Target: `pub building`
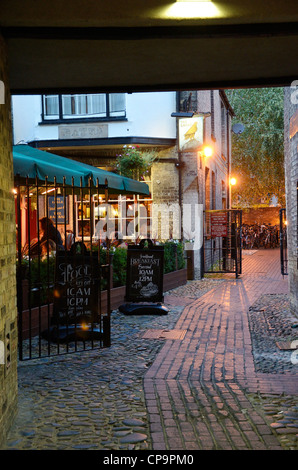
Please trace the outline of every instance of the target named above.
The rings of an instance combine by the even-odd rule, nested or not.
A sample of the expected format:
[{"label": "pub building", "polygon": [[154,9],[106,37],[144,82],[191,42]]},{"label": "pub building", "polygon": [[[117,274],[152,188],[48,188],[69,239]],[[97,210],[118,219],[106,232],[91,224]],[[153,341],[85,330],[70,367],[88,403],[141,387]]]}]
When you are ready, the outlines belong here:
[{"label": "pub building", "polygon": [[[195,241],[194,263],[196,276],[201,276],[201,241],[196,239],[193,218],[187,226],[183,226],[184,215],[190,208],[219,209],[230,207],[229,177],[231,172],[231,128],[230,123],[233,111],[223,90],[204,90],[200,91],[98,94],[13,96],[12,101],[14,120],[14,144],[24,143],[34,148],[113,172],[117,172],[117,159],[126,149],[135,147],[141,152],[153,155],[153,162],[139,178],[149,186],[149,195],[109,192],[108,206],[102,194],[79,194],[69,198],[67,224],[57,224],[63,238],[68,227],[74,231],[76,237],[83,237],[85,243],[96,242],[108,232],[112,238],[116,232],[126,242],[135,242],[142,238],[148,238],[156,240],[179,239],[186,241]],[[211,153],[203,152],[207,146]]]}]

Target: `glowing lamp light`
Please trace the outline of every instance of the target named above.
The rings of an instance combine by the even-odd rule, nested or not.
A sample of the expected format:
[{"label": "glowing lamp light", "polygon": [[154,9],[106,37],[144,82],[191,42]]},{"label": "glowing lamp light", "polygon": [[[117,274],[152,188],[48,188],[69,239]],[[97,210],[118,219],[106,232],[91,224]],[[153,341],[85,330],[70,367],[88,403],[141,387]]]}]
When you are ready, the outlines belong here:
[{"label": "glowing lamp light", "polygon": [[88,324],[84,323],[82,323],[81,326],[82,330],[88,330]]},{"label": "glowing lamp light", "polygon": [[60,298],[61,296],[61,294],[59,290],[58,289],[54,289],[53,294],[55,298]]},{"label": "glowing lamp light", "polygon": [[204,146],[203,153],[206,158],[207,156],[207,158],[212,156],[213,151],[212,147],[206,146],[205,148]]},{"label": "glowing lamp light", "polygon": [[223,16],[222,12],[218,5],[215,5],[212,1],[208,0],[177,0],[170,6],[165,9],[162,16],[166,17],[177,18],[214,18]]},{"label": "glowing lamp light", "polygon": [[230,180],[230,184],[234,186],[236,183],[236,178],[232,177]]}]

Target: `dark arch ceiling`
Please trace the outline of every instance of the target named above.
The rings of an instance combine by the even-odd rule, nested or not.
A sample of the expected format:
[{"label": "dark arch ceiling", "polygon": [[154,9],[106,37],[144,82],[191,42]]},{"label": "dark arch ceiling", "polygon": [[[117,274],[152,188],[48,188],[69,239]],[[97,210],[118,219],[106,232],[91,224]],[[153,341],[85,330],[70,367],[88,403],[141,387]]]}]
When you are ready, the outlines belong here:
[{"label": "dark arch ceiling", "polygon": [[236,87],[241,86],[286,86],[298,78],[298,1],[257,0],[210,2],[172,2],[168,0],[75,0],[63,2],[59,0],[1,0],[0,13],[0,30],[7,43],[10,75],[11,93],[27,93],[89,91],[141,91]]}]

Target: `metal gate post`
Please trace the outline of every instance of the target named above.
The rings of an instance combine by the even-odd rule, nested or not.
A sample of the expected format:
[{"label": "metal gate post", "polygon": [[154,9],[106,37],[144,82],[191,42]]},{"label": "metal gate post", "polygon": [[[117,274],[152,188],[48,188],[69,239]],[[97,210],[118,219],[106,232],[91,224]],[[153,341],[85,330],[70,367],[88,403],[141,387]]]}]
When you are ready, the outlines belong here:
[{"label": "metal gate post", "polygon": [[194,280],[195,276],[194,275],[194,250],[186,250],[187,266],[187,279],[190,280]]},{"label": "metal gate post", "polygon": [[287,259],[285,259],[286,247],[286,241],[287,243],[286,236],[286,228],[284,228],[284,220],[286,213],[286,209],[280,209],[279,213],[280,219],[280,254],[281,272],[282,276],[286,275],[288,274],[287,269]]},{"label": "metal gate post", "polygon": [[[238,267],[238,257],[239,259],[238,250],[238,237],[237,222],[234,223],[235,229],[234,228],[235,232],[235,274],[236,280],[239,276]],[[236,214],[235,214],[236,216],[238,215]]]},{"label": "metal gate post", "polygon": [[21,271],[22,267],[22,247],[21,236],[22,232],[21,219],[21,199],[19,178],[17,176],[16,192],[17,190],[17,205],[16,209],[17,213],[17,224],[18,228],[17,233],[17,244],[18,254],[17,277],[17,299],[18,321],[18,333],[19,339],[18,337],[19,357],[21,361],[23,358],[23,349],[22,347],[23,343],[22,332],[23,328],[22,321],[23,292],[22,285],[22,275]]},{"label": "metal gate post", "polygon": [[239,218],[240,216],[239,225],[240,223],[239,230],[239,247],[240,265],[240,274],[242,274],[242,211],[243,210],[239,211]]}]

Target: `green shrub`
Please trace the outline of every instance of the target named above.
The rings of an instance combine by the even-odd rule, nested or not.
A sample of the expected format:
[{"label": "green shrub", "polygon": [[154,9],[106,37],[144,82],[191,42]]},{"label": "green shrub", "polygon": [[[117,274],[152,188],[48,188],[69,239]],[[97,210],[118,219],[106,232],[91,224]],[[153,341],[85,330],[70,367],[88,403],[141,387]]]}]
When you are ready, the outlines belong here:
[{"label": "green shrub", "polygon": [[127,249],[119,247],[117,247],[114,252],[113,257],[113,285],[114,287],[118,287],[122,286],[126,284],[126,273],[127,253]]},{"label": "green shrub", "polygon": [[28,279],[31,291],[30,294],[30,303],[32,307],[44,304],[52,301],[55,272],[56,258],[52,256],[42,259],[34,258],[30,261],[30,265],[28,259],[23,259],[21,265],[21,279]]},{"label": "green shrub", "polygon": [[[55,257],[50,257],[48,262],[48,258],[38,260],[38,258],[32,259],[30,263],[30,272],[29,269],[29,260],[23,259],[21,266],[21,275],[22,279],[29,279],[29,271],[31,274],[30,278],[31,284],[31,289],[36,289],[32,291],[31,298],[32,306],[39,303],[39,294],[41,303],[48,301],[48,286],[52,292],[55,279]],[[164,247],[164,273],[168,273],[176,270],[176,251],[177,253],[177,259],[178,269],[183,269],[185,266],[183,243],[172,241],[166,241],[162,244]],[[127,259],[127,248],[116,247],[112,252],[113,278],[113,287],[119,287],[126,285]],[[104,265],[108,263],[106,249],[101,247],[100,250],[100,264]],[[105,290],[107,286],[107,271],[102,269],[101,290]],[[40,295],[37,291],[40,286]],[[97,246],[92,249],[97,251]]]},{"label": "green shrub", "polygon": [[[185,266],[184,251],[183,244],[179,242],[171,241],[166,241],[162,244],[164,247],[164,273],[172,272],[176,270],[176,257],[175,252],[177,252],[177,261],[178,269],[183,269]],[[118,247],[114,249],[112,258],[113,270],[113,286],[116,287],[124,286],[126,283],[126,274],[127,266],[126,268],[127,258],[127,249],[125,248]],[[101,259],[105,260],[104,256],[106,251],[103,249],[103,254],[101,255]]]},{"label": "green shrub", "polygon": [[[175,251],[177,251],[177,261],[178,269],[183,269],[185,266],[184,251],[183,244],[179,242],[171,241],[166,241],[162,244],[164,247],[164,273],[172,272],[176,270],[176,262]],[[116,247],[112,252],[113,254],[112,258],[113,272],[113,287],[118,287],[126,285],[127,255],[127,248]],[[102,263],[106,263],[106,250],[101,247],[101,251],[100,258]],[[106,282],[103,282],[102,288],[106,288]]]},{"label": "green shrub", "polygon": [[184,248],[183,243],[180,243],[180,242],[175,246],[177,246],[177,250],[178,266],[178,270],[183,269],[185,268],[186,264],[186,262],[184,254]]},{"label": "green shrub", "polygon": [[176,252],[177,254],[177,265],[178,269],[183,269],[185,266],[184,251],[182,243],[173,241],[166,241],[163,243],[164,249],[164,273],[172,272],[176,270]]}]

